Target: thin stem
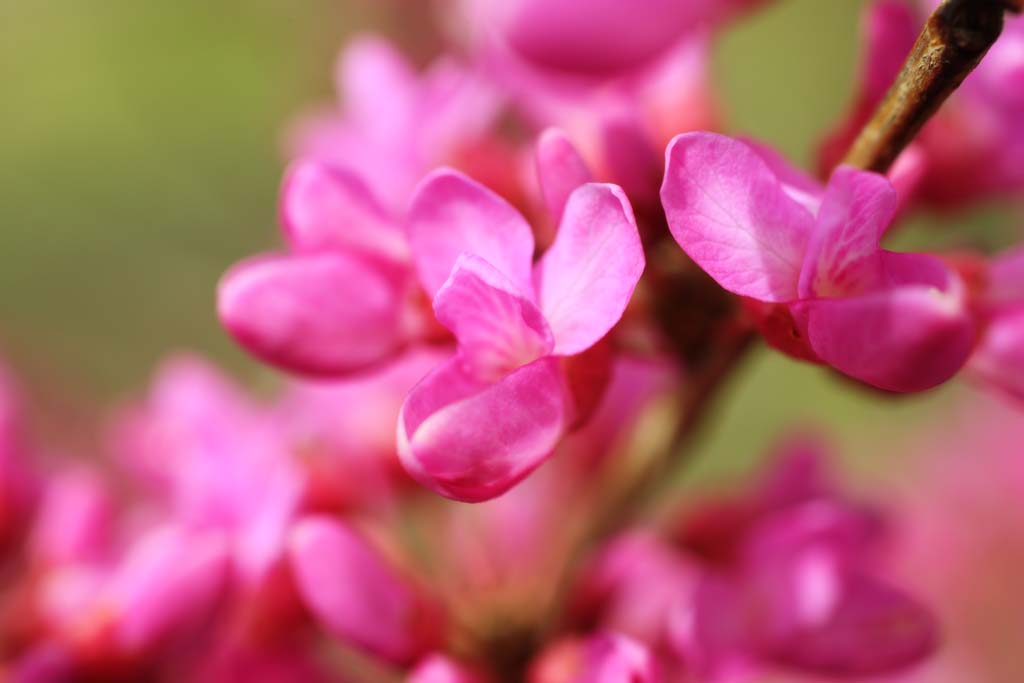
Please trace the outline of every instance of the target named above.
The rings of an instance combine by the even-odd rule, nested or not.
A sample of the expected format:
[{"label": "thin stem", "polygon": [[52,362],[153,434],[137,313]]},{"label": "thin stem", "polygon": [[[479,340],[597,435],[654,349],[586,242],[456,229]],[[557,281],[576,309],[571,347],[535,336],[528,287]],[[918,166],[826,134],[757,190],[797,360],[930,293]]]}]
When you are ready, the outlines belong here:
[{"label": "thin stem", "polygon": [[843,163],[878,172],[885,172],[940,106],[978,64],[1002,32],[1005,12],[1021,12],[1024,0],[946,0],[935,11],[926,23],[897,79],[846,155]]}]

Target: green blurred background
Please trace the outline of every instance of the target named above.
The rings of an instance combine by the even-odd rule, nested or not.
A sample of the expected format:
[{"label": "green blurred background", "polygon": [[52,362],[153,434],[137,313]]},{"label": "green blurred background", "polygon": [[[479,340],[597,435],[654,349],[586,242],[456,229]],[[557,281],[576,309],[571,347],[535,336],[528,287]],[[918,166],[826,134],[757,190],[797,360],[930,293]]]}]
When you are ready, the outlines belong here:
[{"label": "green blurred background", "polygon": [[[275,244],[275,200],[280,171],[279,136],[291,113],[331,97],[331,62],[348,34],[378,26],[393,35],[415,31],[425,2],[414,0],[180,0],[170,3],[129,0],[0,0],[0,349],[30,383],[89,406],[140,390],[158,359],[170,350],[195,349],[254,379],[267,375],[233,347],[219,328],[213,312],[213,290],[220,273],[234,260]],[[724,35],[716,51],[715,72],[730,128],[775,143],[799,162],[808,163],[816,140],[847,103],[855,68],[860,7],[858,0],[782,0]],[[863,455],[883,451],[916,421],[945,409],[960,389],[954,387],[900,402],[855,389],[824,371],[760,350],[734,385],[709,434],[700,467],[706,474],[745,465],[762,454],[757,449],[791,423],[837,427],[843,452],[857,462],[871,462]],[[998,224],[1000,215],[990,211],[976,217],[979,224]]]}]

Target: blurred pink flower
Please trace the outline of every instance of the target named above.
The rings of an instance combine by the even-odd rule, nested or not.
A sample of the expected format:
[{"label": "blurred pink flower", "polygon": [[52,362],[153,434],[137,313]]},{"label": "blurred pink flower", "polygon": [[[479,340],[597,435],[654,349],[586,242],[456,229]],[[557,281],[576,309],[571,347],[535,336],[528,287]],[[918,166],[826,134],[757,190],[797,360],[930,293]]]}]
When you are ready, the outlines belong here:
[{"label": "blurred pink flower", "polygon": [[438,321],[453,332],[458,342],[458,354],[429,375],[410,392],[399,421],[399,452],[409,473],[443,495],[466,501],[480,501],[500,495],[536,468],[551,452],[575,417],[560,362],[590,349],[618,322],[628,303],[645,263],[633,213],[622,191],[613,186],[589,184],[574,190],[567,203],[556,242],[533,267],[534,240],[529,225],[513,207],[483,186],[455,172],[443,170],[430,175],[419,188],[410,209],[409,236],[421,283],[431,296]]},{"label": "blurred pink flower", "polygon": [[823,476],[816,452],[798,444],[759,487],[738,497],[713,500],[683,516],[675,545],[645,533],[620,537],[601,554],[578,585],[576,618],[626,633],[650,645],[668,667],[688,672],[704,682],[748,680],[762,672],[789,670],[824,676],[866,676],[896,671],[919,661],[935,648],[935,628],[930,615],[918,603],[874,576],[879,527],[873,514],[837,496]]},{"label": "blurred pink flower", "polygon": [[501,102],[497,89],[480,76],[471,65],[465,65],[448,56],[440,59],[419,75],[398,50],[383,38],[367,35],[351,41],[340,58],[335,73],[340,102],[339,109],[301,118],[290,131],[288,145],[291,158],[310,158],[358,175],[370,189],[374,198],[394,213],[404,210],[410,194],[423,175],[438,165],[455,164],[467,149],[479,143],[492,126]]},{"label": "blurred pink flower", "polygon": [[438,605],[408,578],[402,575],[384,559],[376,549],[345,523],[331,517],[307,517],[296,526],[290,542],[290,557],[300,594],[311,611],[328,630],[339,638],[379,657],[401,664],[408,664],[431,651],[443,642],[443,615]]},{"label": "blurred pink flower", "polygon": [[1024,248],[1015,247],[992,259],[985,267],[980,291],[975,292],[974,304],[983,327],[979,343],[970,360],[969,369],[973,375],[1019,399],[1024,401]]},{"label": "blurred pink flower", "polygon": [[671,232],[684,251],[725,289],[751,300],[769,342],[795,357],[823,362],[852,377],[883,389],[900,392],[921,391],[948,380],[966,362],[974,340],[974,325],[965,302],[965,288],[956,273],[932,256],[885,251],[878,244],[895,216],[897,193],[883,176],[840,166],[825,189],[786,164],[779,155],[710,132],[679,135],[669,148],[662,198]]},{"label": "blurred pink flower", "polygon": [[[1024,94],[1024,19],[1007,16],[1003,33],[978,67],[922,131],[910,149],[921,158],[922,176],[917,184],[915,198],[919,203],[952,208],[995,195],[1018,194],[1024,189]],[[861,69],[861,81],[852,110],[830,135],[821,149],[821,167],[826,172],[840,159],[895,79],[919,32],[927,15],[939,3],[935,0],[920,0],[917,7],[898,0],[877,0],[865,11],[864,62]]]}]

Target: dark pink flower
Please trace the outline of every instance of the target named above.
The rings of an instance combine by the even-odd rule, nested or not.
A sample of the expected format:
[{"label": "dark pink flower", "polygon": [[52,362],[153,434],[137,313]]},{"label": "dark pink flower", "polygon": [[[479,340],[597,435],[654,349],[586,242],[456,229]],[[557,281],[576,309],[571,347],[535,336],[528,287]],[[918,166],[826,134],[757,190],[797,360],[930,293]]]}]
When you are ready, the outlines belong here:
[{"label": "dark pink flower", "polygon": [[900,392],[921,391],[948,380],[966,361],[974,341],[974,325],[965,302],[965,288],[956,273],[933,256],[885,251],[878,244],[897,211],[897,193],[882,175],[840,167],[824,189],[788,165],[778,156],[732,139],[707,132],[679,135],[670,146],[662,197],[671,233],[686,253],[725,289],[756,302],[754,308],[770,319],[763,311],[780,310],[787,319],[783,324],[765,328],[769,342],[797,357],[823,362],[850,376],[883,389]]},{"label": "dark pink flower", "polygon": [[409,394],[399,421],[399,443],[402,460],[411,475],[445,496],[476,502],[500,495],[534,469],[550,454],[575,417],[560,361],[586,351],[608,333],[622,315],[644,267],[644,257],[632,211],[622,191],[610,185],[587,184],[575,190],[568,199],[555,243],[534,266],[534,239],[528,223],[513,207],[483,186],[455,172],[443,170],[430,175],[420,187],[410,208],[409,237],[422,287],[432,296],[437,321],[452,331],[458,343],[457,355],[430,374]]}]

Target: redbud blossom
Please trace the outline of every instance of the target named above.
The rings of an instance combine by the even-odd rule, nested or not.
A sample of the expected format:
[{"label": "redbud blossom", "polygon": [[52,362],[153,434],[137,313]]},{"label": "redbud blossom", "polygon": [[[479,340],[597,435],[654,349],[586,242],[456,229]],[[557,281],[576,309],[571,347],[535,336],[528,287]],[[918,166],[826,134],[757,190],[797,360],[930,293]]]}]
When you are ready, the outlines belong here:
[{"label": "redbud blossom", "polygon": [[838,168],[824,189],[774,157],[765,157],[757,148],[710,132],[679,135],[670,146],[662,197],[672,235],[688,255],[725,289],[753,301],[755,311],[780,310],[790,323],[764,329],[769,342],[797,357],[822,362],[852,377],[886,390],[901,392],[921,391],[950,379],[966,361],[974,340],[974,324],[965,303],[965,289],[957,274],[933,256],[885,251],[878,244],[897,211],[897,193],[883,176],[846,167]]}]

